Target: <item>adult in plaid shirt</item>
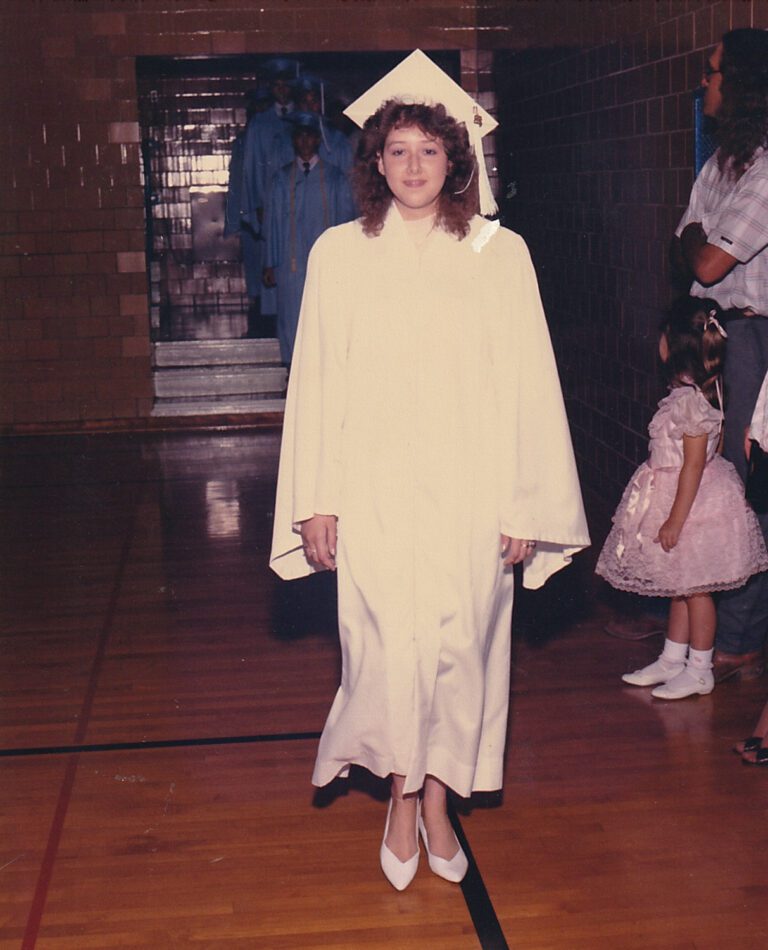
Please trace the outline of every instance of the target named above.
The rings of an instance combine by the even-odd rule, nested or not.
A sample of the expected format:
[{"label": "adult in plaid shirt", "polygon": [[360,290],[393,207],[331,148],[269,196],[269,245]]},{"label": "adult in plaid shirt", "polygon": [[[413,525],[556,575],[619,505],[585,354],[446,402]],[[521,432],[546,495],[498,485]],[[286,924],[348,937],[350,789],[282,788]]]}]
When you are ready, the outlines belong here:
[{"label": "adult in plaid shirt", "polygon": [[[768,363],[768,30],[738,29],[727,32],[709,57],[703,73],[704,113],[716,119],[718,148],[695,180],[688,207],[673,238],[672,260],[678,273],[691,281],[690,294],[715,299],[724,310],[731,310],[733,319],[728,323],[728,351],[725,371],[726,405],[724,454],[745,478],[744,437]],[[768,572],[754,576],[745,587],[719,597],[714,671],[716,682],[734,675],[746,677],[760,675],[764,665],[764,648],[768,624]],[[759,517],[768,541],[768,514]]]}]

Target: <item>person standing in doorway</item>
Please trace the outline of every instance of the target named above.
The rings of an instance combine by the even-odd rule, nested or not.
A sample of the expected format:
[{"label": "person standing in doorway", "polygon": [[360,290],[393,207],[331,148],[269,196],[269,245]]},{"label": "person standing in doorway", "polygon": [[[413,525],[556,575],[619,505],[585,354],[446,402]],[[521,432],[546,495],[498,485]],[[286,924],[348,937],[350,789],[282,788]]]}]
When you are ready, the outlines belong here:
[{"label": "person standing in doorway", "polygon": [[321,140],[319,148],[319,156],[327,162],[335,165],[347,174],[351,171],[353,160],[353,148],[347,136],[327,122],[324,111],[325,98],[323,88],[323,84],[320,80],[305,74],[296,83],[298,111],[316,113],[320,124]]},{"label": "person standing in doorway", "polygon": [[[726,412],[723,455],[734,464],[743,480],[746,474],[744,438],[768,364],[768,31],[746,28],[729,31],[709,55],[703,71],[704,113],[716,121],[717,150],[704,166],[694,184],[689,203],[672,241],[671,256],[676,271],[691,280],[691,295],[714,299],[728,315],[728,355],[725,367]],[[752,677],[763,673],[765,640],[768,629],[768,573],[755,575],[742,589],[720,595],[713,671],[716,683],[731,676]],[[763,533],[768,538],[768,513],[759,516]]]},{"label": "person standing in doorway", "polygon": [[[248,305],[246,338],[274,337],[274,317],[261,317],[263,240],[246,218],[243,188],[243,182],[246,126],[237,135],[233,142],[229,166],[228,190],[226,198],[224,236],[236,235],[240,242]],[[254,116],[262,113],[272,104],[267,87],[256,87],[247,91],[245,97],[247,123]]]},{"label": "person standing in doorway", "polygon": [[[242,195],[244,221],[263,242],[267,239],[262,226],[269,187],[274,172],[292,159],[291,137],[291,126],[287,120],[294,110],[294,84],[300,70],[300,62],[282,57],[267,60],[261,68],[266,77],[272,101],[270,107],[250,119],[246,128],[243,152]],[[273,325],[277,305],[276,294],[273,288],[262,286],[260,301],[260,310],[262,321],[270,319]]]},{"label": "person standing in doorway", "polygon": [[317,238],[330,227],[352,220],[355,215],[353,199],[346,175],[336,166],[323,161],[317,153],[322,139],[317,114],[297,112],[291,118],[294,159],[274,175],[265,212],[264,231],[266,242],[265,266],[263,276],[265,286],[277,288],[277,330],[283,364],[290,368],[304,286],[309,253]]}]

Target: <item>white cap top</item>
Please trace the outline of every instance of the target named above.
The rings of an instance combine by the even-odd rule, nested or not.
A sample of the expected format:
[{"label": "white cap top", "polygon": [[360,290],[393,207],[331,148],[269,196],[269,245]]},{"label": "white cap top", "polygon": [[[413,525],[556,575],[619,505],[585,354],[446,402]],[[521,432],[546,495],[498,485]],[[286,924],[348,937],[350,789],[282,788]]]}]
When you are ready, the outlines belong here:
[{"label": "white cap top", "polygon": [[494,214],[498,210],[490,188],[482,147],[482,137],[495,129],[499,123],[423,52],[417,49],[345,109],[344,113],[360,127],[386,102],[393,99],[409,104],[443,105],[451,117],[466,126],[479,168],[479,189],[481,214]]}]

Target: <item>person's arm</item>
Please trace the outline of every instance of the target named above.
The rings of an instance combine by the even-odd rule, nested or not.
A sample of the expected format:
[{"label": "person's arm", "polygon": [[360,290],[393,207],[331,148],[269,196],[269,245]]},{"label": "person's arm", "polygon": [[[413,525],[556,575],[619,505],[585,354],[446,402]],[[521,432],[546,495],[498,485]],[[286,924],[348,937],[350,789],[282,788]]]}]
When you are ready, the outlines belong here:
[{"label": "person's arm", "polygon": [[667,553],[677,545],[680,534],[697,494],[706,462],[708,434],[696,436],[683,435],[683,464],[680,472],[676,494],[669,516],[660,528],[656,540]]},{"label": "person's arm", "polygon": [[672,263],[676,270],[684,268],[702,285],[710,286],[719,282],[729,273],[738,262],[736,258],[722,249],[707,242],[707,236],[700,222],[691,222],[684,229],[679,238],[674,238],[671,251]]}]

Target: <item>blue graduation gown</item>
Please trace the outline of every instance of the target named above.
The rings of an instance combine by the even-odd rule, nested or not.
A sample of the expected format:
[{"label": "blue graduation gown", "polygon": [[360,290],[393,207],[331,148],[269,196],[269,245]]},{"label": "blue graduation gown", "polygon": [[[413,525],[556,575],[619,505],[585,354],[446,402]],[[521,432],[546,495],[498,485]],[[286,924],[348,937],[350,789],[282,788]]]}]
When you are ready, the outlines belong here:
[{"label": "blue graduation gown", "polygon": [[266,241],[265,266],[274,268],[277,285],[277,328],[283,362],[287,365],[291,362],[306,274],[307,260],[314,242],[327,228],[352,220],[356,214],[347,178],[339,168],[320,159],[306,176],[293,160],[273,176],[264,222]]},{"label": "blue graduation gown", "polygon": [[350,141],[343,133],[324,122],[323,127],[324,136],[320,144],[319,155],[323,160],[335,165],[348,174],[353,164],[353,151]]},{"label": "blue graduation gown", "polygon": [[229,166],[228,190],[226,198],[224,236],[239,235],[246,283],[246,293],[251,298],[258,297],[262,294],[263,243],[256,235],[248,222],[244,218],[244,162],[246,133],[243,129],[233,141]]},{"label": "blue graduation gown", "polygon": [[257,214],[258,209],[266,207],[268,189],[274,173],[293,158],[293,151],[291,139],[291,125],[272,108],[262,113],[255,115],[249,120],[246,130],[243,163],[244,216],[257,234],[262,227]]}]

